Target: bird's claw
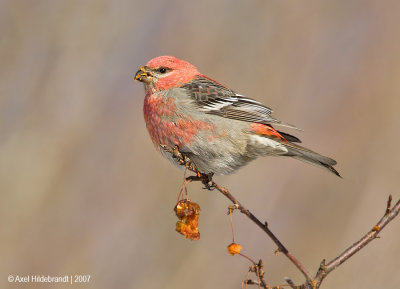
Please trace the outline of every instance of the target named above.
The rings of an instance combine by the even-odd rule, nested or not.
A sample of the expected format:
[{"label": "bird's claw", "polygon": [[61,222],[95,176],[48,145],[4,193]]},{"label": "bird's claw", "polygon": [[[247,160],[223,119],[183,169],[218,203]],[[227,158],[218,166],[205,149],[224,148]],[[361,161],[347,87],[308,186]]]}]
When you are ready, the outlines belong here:
[{"label": "bird's claw", "polygon": [[216,187],[215,183],[212,181],[213,173],[207,174],[200,173],[199,170],[197,173],[201,179],[205,189],[210,190],[210,191],[215,189]]},{"label": "bird's claw", "polygon": [[204,189],[210,190],[211,191],[215,189],[217,187],[211,182],[207,182],[207,183],[203,181]]}]

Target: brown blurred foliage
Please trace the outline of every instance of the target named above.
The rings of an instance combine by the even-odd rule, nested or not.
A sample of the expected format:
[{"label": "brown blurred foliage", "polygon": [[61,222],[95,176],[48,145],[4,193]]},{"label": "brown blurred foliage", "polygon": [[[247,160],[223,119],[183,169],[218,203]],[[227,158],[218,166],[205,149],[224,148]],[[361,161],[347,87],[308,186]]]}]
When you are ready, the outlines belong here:
[{"label": "brown blurred foliage", "polygon": [[[400,56],[400,2],[367,0],[333,1],[260,1],[107,1],[103,0],[73,1],[19,1],[3,0],[0,4],[0,186],[2,200],[0,206],[0,288],[33,288],[36,284],[9,284],[7,275],[58,275],[91,274],[91,283],[83,285],[52,284],[52,288],[185,288],[239,288],[250,264],[240,256],[231,257],[224,251],[231,238],[229,221],[226,215],[227,200],[216,193],[202,190],[199,184],[188,184],[191,199],[199,203],[202,209],[201,225],[202,238],[197,242],[190,242],[176,233],[173,209],[183,176],[155,151],[146,131],[142,115],[143,87],[131,79],[139,66],[156,56],[168,54],[190,61],[201,71],[245,95],[256,99],[275,109],[274,117],[301,127],[306,132],[295,132],[306,146],[336,159],[342,180],[322,170],[294,160],[279,158],[266,158],[255,161],[233,176],[216,178],[219,184],[227,186],[237,198],[262,220],[267,220],[271,228],[311,272],[316,270],[321,259],[334,257],[369,229],[383,213],[388,193],[399,198]],[[382,238],[374,242],[325,280],[323,288],[398,288],[400,281],[400,222],[396,219],[382,234]],[[275,245],[243,217],[235,217],[236,240],[246,247],[246,255],[264,260],[267,280],[278,285],[288,275],[298,284],[303,278],[283,256],[274,256]]]}]

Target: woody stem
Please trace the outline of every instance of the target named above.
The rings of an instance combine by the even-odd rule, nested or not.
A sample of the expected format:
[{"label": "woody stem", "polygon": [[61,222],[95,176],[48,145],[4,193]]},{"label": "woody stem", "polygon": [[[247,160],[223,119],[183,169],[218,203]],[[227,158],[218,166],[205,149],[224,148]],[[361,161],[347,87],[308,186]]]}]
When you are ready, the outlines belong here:
[{"label": "woody stem", "polygon": [[236,205],[240,212],[244,214],[265,232],[272,240],[278,247],[278,250],[284,254],[301,272],[304,276],[310,285],[312,280],[310,275],[305,268],[288,250],[282,243],[274,234],[268,227],[267,223],[263,223],[247,209],[230,193],[228,189],[219,185],[213,181],[211,187],[215,187],[219,191],[226,197],[235,205]]}]

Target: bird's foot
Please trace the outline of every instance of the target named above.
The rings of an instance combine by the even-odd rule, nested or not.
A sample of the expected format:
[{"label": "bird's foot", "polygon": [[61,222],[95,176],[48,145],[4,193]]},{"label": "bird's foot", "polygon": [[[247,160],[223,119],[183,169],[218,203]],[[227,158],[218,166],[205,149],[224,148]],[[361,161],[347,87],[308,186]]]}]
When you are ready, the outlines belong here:
[{"label": "bird's foot", "polygon": [[204,186],[204,189],[210,190],[214,190],[215,189],[215,185],[213,181],[212,180],[213,173],[207,174],[197,171],[195,176],[190,176],[185,179],[188,181],[201,181]]},{"label": "bird's foot", "polygon": [[185,179],[188,181],[201,181],[205,187],[205,189],[211,190],[215,189],[215,185],[212,180],[213,174],[214,173],[208,173],[208,174],[200,172],[194,164],[190,159],[188,155],[183,152],[180,151],[178,146],[175,146],[172,148],[165,145],[160,144],[160,147],[165,151],[171,154],[173,158],[176,158],[179,163],[179,164],[184,166],[189,170],[195,173],[197,175],[193,176],[190,176]]},{"label": "bird's foot", "polygon": [[213,175],[213,173],[205,174],[198,172],[197,173],[200,177],[205,189],[210,190],[210,191],[215,189],[215,185],[212,179]]}]

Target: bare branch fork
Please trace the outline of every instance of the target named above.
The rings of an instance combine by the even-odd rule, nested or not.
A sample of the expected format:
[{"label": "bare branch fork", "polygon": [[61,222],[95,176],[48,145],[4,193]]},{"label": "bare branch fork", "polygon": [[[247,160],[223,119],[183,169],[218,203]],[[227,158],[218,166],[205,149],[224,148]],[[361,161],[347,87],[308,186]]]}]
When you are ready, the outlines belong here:
[{"label": "bare branch fork", "polygon": [[[327,263],[324,258],[322,261],[314,279],[297,258],[295,258],[269,228],[267,222],[263,223],[238,201],[226,188],[219,185],[212,180],[212,175],[201,174],[197,169],[192,162],[191,164],[190,158],[182,153],[176,145],[173,149],[161,145],[162,149],[172,154],[180,164],[184,166],[189,170],[195,172],[197,176],[190,176],[186,178],[186,182],[196,181],[200,181],[204,184],[205,189],[212,190],[216,189],[226,197],[234,204],[234,208],[238,210],[245,215],[266,233],[277,246],[279,252],[283,253],[297,268],[302,273],[306,280],[302,285],[295,285],[293,281],[289,278],[285,278],[287,285],[294,289],[318,289],[326,276],[373,240],[379,237],[378,235],[388,223],[392,221],[400,212],[400,199],[392,208],[392,196],[390,195],[388,199],[385,212],[383,216],[373,228],[360,239],[345,250],[338,256]],[[261,271],[263,275],[261,259],[258,265],[254,263],[250,270],[256,273],[259,280]],[[255,283],[253,282],[247,282],[247,284],[255,284],[266,289],[277,288],[281,286],[268,286],[262,278],[262,282]]]}]

